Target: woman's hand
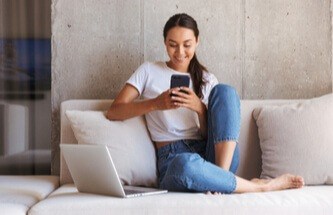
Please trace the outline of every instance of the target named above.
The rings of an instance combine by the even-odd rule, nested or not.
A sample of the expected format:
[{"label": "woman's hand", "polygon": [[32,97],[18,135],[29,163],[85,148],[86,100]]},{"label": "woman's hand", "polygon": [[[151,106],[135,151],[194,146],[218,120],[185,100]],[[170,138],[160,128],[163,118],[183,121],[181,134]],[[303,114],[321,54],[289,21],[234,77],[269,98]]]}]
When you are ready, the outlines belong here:
[{"label": "woman's hand", "polygon": [[166,110],[179,108],[180,107],[176,105],[174,101],[172,101],[171,96],[171,89],[168,89],[170,90],[165,91],[159,95],[159,96],[154,99],[155,109],[160,110]]},{"label": "woman's hand", "polygon": [[171,89],[172,94],[171,99],[177,107],[185,107],[190,109],[194,111],[198,114],[201,115],[205,112],[206,108],[205,106],[192,89],[191,89],[187,87],[182,87],[178,88]]}]

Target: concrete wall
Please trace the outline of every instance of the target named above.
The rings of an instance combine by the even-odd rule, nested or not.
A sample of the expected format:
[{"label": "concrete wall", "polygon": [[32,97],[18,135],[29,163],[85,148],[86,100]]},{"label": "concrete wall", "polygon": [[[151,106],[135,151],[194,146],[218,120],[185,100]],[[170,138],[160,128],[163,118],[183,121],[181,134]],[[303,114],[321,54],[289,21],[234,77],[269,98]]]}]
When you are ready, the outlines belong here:
[{"label": "concrete wall", "polygon": [[208,1],[196,0],[172,0],[168,1],[156,0],[101,0],[97,1],[87,0],[52,0],[52,7],[52,140],[53,174],[59,174],[59,108],[62,101],[69,99],[97,99],[114,98],[125,82],[136,68],[144,61],[168,60],[163,43],[162,30],[165,23],[170,16],[176,13],[185,12],[191,15],[197,20],[200,31],[200,44],[198,48],[198,58],[221,82],[233,85],[244,99],[310,98],[332,92],[332,55],[331,4],[330,0],[238,0],[228,1],[212,0]]}]

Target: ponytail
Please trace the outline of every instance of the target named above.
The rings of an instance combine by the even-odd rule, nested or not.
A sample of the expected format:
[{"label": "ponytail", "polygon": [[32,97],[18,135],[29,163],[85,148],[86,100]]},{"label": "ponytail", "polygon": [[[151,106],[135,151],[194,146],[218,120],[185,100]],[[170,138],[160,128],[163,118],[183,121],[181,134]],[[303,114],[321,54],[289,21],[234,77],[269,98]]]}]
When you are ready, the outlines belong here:
[{"label": "ponytail", "polygon": [[196,56],[196,54],[195,53],[193,57],[191,60],[189,65],[188,72],[190,73],[193,84],[194,91],[199,98],[201,99],[203,98],[203,94],[202,89],[206,82],[203,79],[203,72],[208,70],[206,69],[207,68],[200,64]]}]

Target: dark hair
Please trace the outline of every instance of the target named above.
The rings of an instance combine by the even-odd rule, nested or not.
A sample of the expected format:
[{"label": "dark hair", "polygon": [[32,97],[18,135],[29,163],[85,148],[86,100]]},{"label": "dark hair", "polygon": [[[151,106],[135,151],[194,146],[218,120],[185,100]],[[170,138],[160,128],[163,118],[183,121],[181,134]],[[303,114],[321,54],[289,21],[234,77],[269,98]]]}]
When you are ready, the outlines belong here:
[{"label": "dark hair", "polygon": [[[198,39],[199,33],[199,32],[196,21],[190,16],[184,13],[179,13],[181,14],[176,14],[169,18],[164,27],[163,33],[164,39],[165,41],[167,36],[168,31],[174,27],[178,27],[176,26],[187,28],[193,30],[196,39]],[[190,73],[194,88],[194,91],[199,98],[202,98],[203,96],[202,92],[202,88],[205,83],[203,79],[203,71],[207,71],[206,67],[200,64],[196,56],[196,54],[195,53],[193,57],[191,60],[189,65],[188,72]]]}]

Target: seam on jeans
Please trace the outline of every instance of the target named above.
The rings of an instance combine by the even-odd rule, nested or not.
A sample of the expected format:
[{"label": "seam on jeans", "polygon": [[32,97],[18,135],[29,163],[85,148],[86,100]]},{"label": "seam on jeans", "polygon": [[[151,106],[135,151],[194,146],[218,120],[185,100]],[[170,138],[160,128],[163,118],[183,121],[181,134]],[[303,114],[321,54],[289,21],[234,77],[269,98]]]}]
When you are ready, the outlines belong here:
[{"label": "seam on jeans", "polygon": [[[163,186],[163,189],[167,189],[171,191],[175,191],[182,192],[182,191],[187,192],[191,191],[188,187],[186,182],[183,178],[184,176],[176,174],[172,174],[164,177],[161,184],[163,184],[163,181],[169,179],[170,181],[170,178],[173,182],[174,183],[178,185],[178,188],[180,187],[180,189],[172,189],[175,187],[173,187]],[[185,177],[187,177],[186,175]]]},{"label": "seam on jeans", "polygon": [[[181,187],[181,190],[177,190],[177,191],[196,192],[201,192],[201,190],[199,190],[193,189],[193,186],[198,186],[198,185],[191,177],[175,174],[171,175],[168,176],[172,178],[177,185]],[[190,185],[191,183],[191,187]]]}]

